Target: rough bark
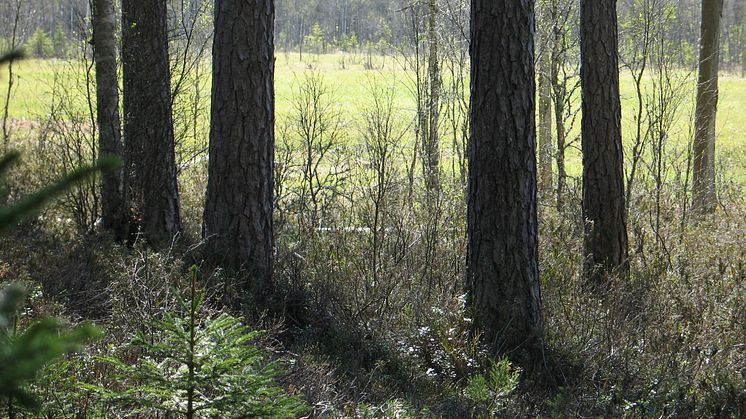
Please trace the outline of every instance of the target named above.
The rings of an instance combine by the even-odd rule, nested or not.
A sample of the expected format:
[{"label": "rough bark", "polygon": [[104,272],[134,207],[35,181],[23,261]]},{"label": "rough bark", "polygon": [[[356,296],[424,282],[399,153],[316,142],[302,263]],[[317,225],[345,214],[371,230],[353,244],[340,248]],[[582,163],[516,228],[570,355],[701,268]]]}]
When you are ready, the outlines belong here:
[{"label": "rough bark", "polygon": [[273,0],[217,0],[215,4],[215,29],[213,51],[212,115],[209,151],[209,175],[204,217],[204,234],[208,242],[209,254],[213,262],[239,274],[243,282],[236,285],[243,298],[250,296],[261,300],[271,288],[272,280],[273,228],[272,219],[273,197],[274,109],[274,54],[273,31],[275,8]]},{"label": "rough bark", "polygon": [[702,213],[712,212],[716,206],[715,171],[715,129],[718,98],[719,42],[721,17],[723,8],[723,0],[702,0],[702,11],[698,84],[695,115],[695,135],[693,147],[693,210]]},{"label": "rough bark", "polygon": [[541,359],[542,324],[538,266],[537,224],[534,54],[533,41],[534,1],[492,0],[471,0],[471,142],[469,154],[467,290],[469,306],[474,318],[474,324],[493,351],[505,354],[526,366],[535,366]]},{"label": "rough bark", "polygon": [[165,0],[122,0],[122,46],[124,133],[127,184],[126,199],[132,210],[136,223],[148,242],[154,245],[167,245],[180,230],[179,199],[175,160],[167,28],[167,8]]},{"label": "rough bark", "polygon": [[583,207],[583,215],[585,222],[585,277],[591,284],[603,283],[612,274],[625,275],[628,269],[628,240],[626,226],[621,123],[621,109],[619,91],[618,46],[616,0],[581,0],[581,74],[582,96]]},{"label": "rough bark", "polygon": [[[110,156],[122,158],[121,127],[119,112],[119,97],[118,88],[115,8],[112,0],[95,0],[93,6],[93,29],[94,57],[96,68],[97,121],[99,137],[99,149],[101,157]],[[113,231],[118,240],[123,240],[125,233],[125,210],[123,184],[123,172],[118,170],[103,173],[101,180],[101,191],[102,223],[104,228]]]}]

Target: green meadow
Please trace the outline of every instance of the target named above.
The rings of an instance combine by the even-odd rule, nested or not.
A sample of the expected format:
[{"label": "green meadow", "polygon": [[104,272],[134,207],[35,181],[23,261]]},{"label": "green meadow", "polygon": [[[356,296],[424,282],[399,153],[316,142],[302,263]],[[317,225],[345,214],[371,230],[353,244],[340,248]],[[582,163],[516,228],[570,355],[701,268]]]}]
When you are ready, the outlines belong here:
[{"label": "green meadow", "polygon": [[[297,53],[278,52],[276,58],[276,106],[279,123],[291,113],[294,93],[308,73],[316,72],[322,76],[330,92],[330,97],[347,126],[353,127],[361,108],[365,106],[371,83],[383,83],[387,87],[393,89],[401,117],[409,121],[414,117],[415,104],[412,92],[412,75],[405,70],[400,58],[378,56],[373,59],[374,69],[366,69],[367,57],[363,54],[331,54],[325,55],[305,54],[302,61]],[[14,70],[16,77],[10,103],[9,116],[13,126],[25,126],[24,122],[44,118],[49,114],[53,98],[54,85],[85,78],[85,65],[57,60],[27,60],[15,64]],[[746,184],[746,79],[725,73],[720,80],[720,97],[717,122],[717,157],[724,179]],[[693,117],[695,90],[695,73],[683,78],[682,99],[675,124],[668,133],[669,148],[680,152],[686,148],[689,141]],[[626,156],[630,155],[629,149],[636,129],[635,123],[637,103],[633,80],[626,70],[621,70],[621,89]],[[569,139],[576,141],[567,153],[567,162],[570,176],[580,175],[579,131],[580,120],[578,116]],[[209,67],[202,70],[206,75],[201,82],[205,104],[202,109],[209,109]],[[0,95],[5,99],[8,79],[6,68],[0,76]],[[355,132],[351,127],[346,136],[354,142]],[[643,87],[649,90],[652,86],[651,80],[646,80]],[[84,106],[85,99],[81,88],[80,106]],[[205,110],[204,118],[210,117]]]}]

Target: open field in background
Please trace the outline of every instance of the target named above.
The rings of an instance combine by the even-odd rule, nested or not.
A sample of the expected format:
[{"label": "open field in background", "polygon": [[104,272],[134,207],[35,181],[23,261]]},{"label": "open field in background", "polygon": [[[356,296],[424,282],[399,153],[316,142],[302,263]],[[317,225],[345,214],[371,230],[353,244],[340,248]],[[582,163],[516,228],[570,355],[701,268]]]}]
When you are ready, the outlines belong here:
[{"label": "open field in background", "polygon": [[[359,118],[360,109],[366,105],[370,84],[375,80],[394,90],[396,102],[406,124],[414,118],[415,106],[412,91],[412,75],[404,70],[401,57],[373,57],[374,70],[366,69],[367,56],[363,54],[331,54],[325,55],[305,54],[301,62],[297,53],[278,52],[276,58],[276,102],[278,126],[292,111],[292,97],[307,73],[314,72],[321,74],[345,123],[347,140],[354,143],[358,135],[354,125]],[[23,127],[26,121],[47,117],[52,102],[55,82],[84,77],[85,68],[82,64],[53,60],[29,60],[15,64],[16,83],[14,87],[9,114],[14,126]],[[746,79],[733,75],[723,75],[720,80],[720,97],[717,126],[717,157],[723,169],[723,178],[746,184]],[[689,77],[684,101],[680,105],[679,118],[670,134],[670,145],[684,151],[690,138],[695,92],[695,73]],[[625,69],[621,71],[621,88],[626,158],[630,155],[629,148],[635,129],[636,99],[633,80]],[[581,160],[578,141],[567,153],[568,173],[572,176],[580,176]],[[209,116],[209,63],[205,63],[202,72],[206,75],[201,81],[204,123]],[[4,98],[7,91],[7,71],[0,78],[0,95]],[[580,121],[579,115],[569,140],[579,137]],[[444,138],[444,160],[448,159],[451,147]],[[20,131],[15,137],[19,138],[24,136]],[[80,106],[86,105],[81,96]]]}]

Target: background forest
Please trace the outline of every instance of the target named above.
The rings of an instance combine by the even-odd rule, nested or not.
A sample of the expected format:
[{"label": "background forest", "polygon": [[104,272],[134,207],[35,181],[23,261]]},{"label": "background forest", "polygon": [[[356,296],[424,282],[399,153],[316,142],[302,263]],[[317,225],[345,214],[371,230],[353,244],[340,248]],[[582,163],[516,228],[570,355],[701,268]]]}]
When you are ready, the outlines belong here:
[{"label": "background forest", "polygon": [[[474,210],[476,173],[490,172],[480,158],[492,149],[477,140],[494,115],[469,109],[481,81],[498,72],[471,64],[498,47],[470,44],[473,31],[491,26],[471,17],[471,4],[492,4],[485,0],[254,0],[251,6],[205,0],[1,0],[0,5],[0,52],[22,51],[23,57],[4,57],[0,69],[1,146],[6,157],[0,163],[0,417],[587,417],[742,417],[746,412],[746,99],[746,0],[637,0],[597,0],[617,10],[619,50],[607,52],[619,76],[620,132],[618,195],[601,195],[600,204],[619,201],[621,229],[612,232],[625,240],[618,263],[599,274],[589,267],[589,219],[606,229],[588,207],[588,166],[603,147],[589,148],[588,129],[594,116],[604,117],[606,100],[583,115],[582,51],[588,28],[615,28],[582,12],[590,0],[536,0],[534,9],[514,12],[535,22],[499,39],[521,39],[533,73],[530,79],[511,78],[533,116],[499,120],[504,131],[531,131],[531,149],[513,147],[492,161],[526,170],[508,172],[495,195],[515,184],[534,188],[508,201],[493,224]],[[512,226],[531,225],[534,213],[535,281],[526,281],[508,260],[502,287],[474,283],[476,237],[514,249]],[[522,336],[511,322],[491,329],[475,294],[496,296],[485,305],[526,309],[542,329]],[[245,193],[263,198],[245,223],[234,197]],[[708,17],[718,16],[714,54],[704,54]],[[530,310],[518,305],[523,287],[540,289]],[[250,51],[252,59],[229,60],[234,51]],[[232,30],[247,42],[231,51]],[[722,13],[703,14],[703,3],[722,8]],[[272,4],[275,22],[257,11]],[[701,79],[708,62],[716,77]],[[512,212],[517,201],[531,210]],[[243,137],[274,139],[243,143]],[[599,184],[615,183],[610,172]]]}]

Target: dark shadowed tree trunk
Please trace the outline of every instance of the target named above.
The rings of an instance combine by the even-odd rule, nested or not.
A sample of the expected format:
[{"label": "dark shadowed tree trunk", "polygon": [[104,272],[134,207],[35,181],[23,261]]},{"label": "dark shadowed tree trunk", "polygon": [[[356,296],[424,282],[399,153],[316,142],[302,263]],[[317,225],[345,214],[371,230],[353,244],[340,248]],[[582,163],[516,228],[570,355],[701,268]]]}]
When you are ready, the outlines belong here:
[{"label": "dark shadowed tree trunk", "polygon": [[250,295],[261,300],[271,288],[272,280],[273,227],[272,220],[273,192],[274,110],[273,76],[274,72],[273,26],[275,11],[274,0],[216,0],[215,5],[215,29],[213,51],[212,115],[209,152],[209,175],[204,217],[204,235],[209,241],[209,253],[213,262],[240,274],[244,282],[235,287],[244,299]]},{"label": "dark shadowed tree trunk", "polygon": [[[94,56],[96,67],[97,122],[98,126],[100,156],[111,156],[122,157],[121,129],[120,123],[117,66],[116,26],[114,0],[95,0],[93,4],[93,30]],[[123,240],[125,233],[125,210],[123,190],[123,172],[119,170],[102,173],[101,184],[102,226],[114,232],[117,240]]]},{"label": "dark shadowed tree trunk", "polygon": [[581,0],[581,73],[582,95],[583,211],[585,223],[585,277],[592,283],[601,283],[611,274],[626,274],[628,267],[628,245],[623,174],[623,158],[621,124],[621,111],[619,91],[618,46],[616,0]]},{"label": "dark shadowed tree trunk", "polygon": [[534,1],[496,0],[471,0],[471,141],[469,157],[467,290],[469,306],[473,313],[475,325],[495,353],[503,353],[526,366],[536,366],[541,359],[542,324],[538,266],[536,183],[535,97],[533,31]]},{"label": "dark shadowed tree trunk", "polygon": [[713,212],[716,204],[715,173],[715,129],[718,97],[719,43],[721,18],[723,7],[723,0],[702,0],[702,11],[698,84],[695,117],[695,135],[693,149],[694,162],[693,167],[693,210],[703,213]]},{"label": "dark shadowed tree trunk", "polygon": [[147,241],[155,245],[166,245],[180,230],[179,199],[177,184],[174,145],[167,30],[167,11],[166,0],[122,0],[122,48],[124,133],[127,186],[126,199],[134,212],[133,216]]}]

